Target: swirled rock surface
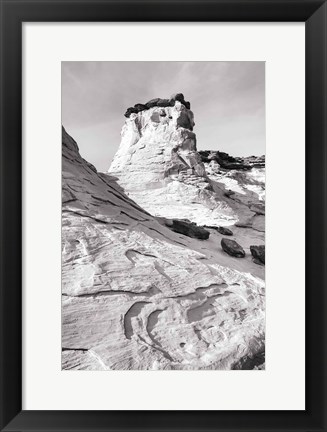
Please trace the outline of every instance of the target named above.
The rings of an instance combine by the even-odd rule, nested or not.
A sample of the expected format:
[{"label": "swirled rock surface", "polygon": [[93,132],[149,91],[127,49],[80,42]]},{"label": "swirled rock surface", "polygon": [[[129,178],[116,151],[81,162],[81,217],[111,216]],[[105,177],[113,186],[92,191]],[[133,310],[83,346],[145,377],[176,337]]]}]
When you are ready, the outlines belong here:
[{"label": "swirled rock surface", "polygon": [[[121,146],[112,166],[112,171],[127,174],[120,177],[120,186],[114,176],[100,173],[80,155],[76,142],[63,130],[62,155],[62,369],[111,370],[136,369],[154,370],[173,369],[228,369],[253,367],[264,350],[265,330],[265,290],[262,267],[252,262],[251,255],[241,260],[229,256],[217,247],[223,235],[211,228],[208,240],[190,238],[171,230],[164,221],[151,215],[151,206],[147,205],[145,210],[139,205],[146,190],[154,191],[152,199],[162,190],[171,193],[161,205],[171,209],[172,216],[180,215],[184,204],[194,219],[199,219],[201,212],[205,212],[206,224],[216,226],[217,221],[235,219],[234,210],[218,200],[209,181],[202,162],[196,150],[194,133],[186,126],[177,126],[179,120],[184,125],[192,125],[193,115],[176,100],[174,106],[164,108],[165,116],[155,107],[132,114],[126,119]],[[234,226],[233,233],[246,251],[262,234],[251,229]],[[128,186],[129,196],[123,191],[124,184]],[[141,198],[136,203],[130,196]],[[177,179],[180,175],[186,178],[182,181]]]}]

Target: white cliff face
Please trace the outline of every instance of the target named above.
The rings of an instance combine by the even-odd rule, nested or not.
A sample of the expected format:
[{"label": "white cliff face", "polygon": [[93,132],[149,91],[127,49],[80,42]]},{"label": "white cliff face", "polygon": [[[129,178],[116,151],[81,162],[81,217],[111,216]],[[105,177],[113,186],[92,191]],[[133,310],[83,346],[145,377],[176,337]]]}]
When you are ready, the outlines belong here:
[{"label": "white cliff face", "polygon": [[193,113],[177,100],[174,106],[162,107],[155,107],[132,114],[126,120],[121,133],[121,144],[108,171],[118,178],[119,183],[128,195],[142,207],[154,215],[170,218],[186,218],[200,225],[210,225],[215,226],[232,224],[238,220],[233,208],[222,199],[223,193],[213,192],[213,188],[207,176],[204,165],[196,147],[196,136],[193,131],[194,121]]},{"label": "white cliff face", "polygon": [[[189,238],[171,231],[127,196],[111,175],[101,174],[80,156],[76,142],[63,129],[62,280],[62,369],[108,370],[137,369],[225,369],[240,368],[261,356],[264,350],[265,316],[265,292],[262,267],[253,263],[249,255],[250,237],[242,243],[248,255],[241,260],[226,255],[219,247],[221,235],[213,231],[207,241]],[[203,210],[210,198],[200,196],[206,192],[211,193],[202,163],[194,150],[195,140],[190,129],[173,127],[168,123],[160,122],[156,125],[146,122],[141,126],[142,136],[136,126],[136,117],[142,122],[141,116],[135,116],[126,122],[121,148],[113,164],[116,172],[126,172],[125,183],[131,187],[131,195],[144,191],[143,180],[135,175],[135,169],[140,171],[148,164],[153,164],[154,172],[149,170],[147,181],[148,187],[154,182],[159,190],[172,185],[171,203],[177,210],[183,206],[177,202],[177,192],[197,189],[201,191],[193,196]],[[203,187],[193,186],[173,178],[175,168],[168,157],[175,145],[177,157],[185,152],[184,157],[193,167],[197,177],[202,179]],[[179,119],[177,106],[167,109],[167,116]],[[188,202],[195,218],[201,218],[190,198]],[[229,208],[220,210],[212,204],[215,215],[229,213]],[[234,228],[242,237],[248,228]],[[153,109],[146,112],[147,119],[159,110]],[[157,148],[144,137],[156,139]],[[193,117],[187,111],[188,122]],[[162,138],[170,136],[173,140]]]},{"label": "white cliff face", "polygon": [[193,131],[194,121],[194,114],[179,101],[175,101],[173,106],[162,107],[156,106],[133,113],[127,118],[121,132],[121,144],[108,171],[114,175],[127,194],[143,208],[155,216],[180,219],[187,219],[199,225],[220,226],[236,225],[250,227],[264,231],[264,219],[255,210],[258,204],[264,209],[265,181],[264,158],[255,158],[235,159],[224,153],[214,152],[212,156],[207,152],[197,152],[196,136]]}]

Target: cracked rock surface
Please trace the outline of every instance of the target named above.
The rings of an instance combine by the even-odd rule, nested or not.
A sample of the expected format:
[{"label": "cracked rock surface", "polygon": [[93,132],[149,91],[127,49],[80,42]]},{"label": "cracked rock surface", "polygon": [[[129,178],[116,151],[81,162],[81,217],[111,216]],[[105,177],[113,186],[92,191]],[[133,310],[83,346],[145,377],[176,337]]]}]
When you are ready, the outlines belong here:
[{"label": "cracked rock surface", "polygon": [[[215,229],[210,229],[209,240],[194,239],[172,231],[159,219],[151,215],[152,205],[142,206],[143,181],[159,190],[169,186],[173,192],[169,205],[162,203],[174,213],[183,207],[174,198],[190,187],[184,205],[190,205],[190,212],[186,217],[194,222],[201,217],[196,205],[204,212],[208,202],[212,201],[211,216],[205,225],[214,226],[224,218],[237,219],[235,209],[217,199],[213,192],[202,162],[197,156],[194,133],[183,126],[176,127],[179,106],[176,100],[174,107],[164,107],[167,116],[159,115],[158,106],[132,114],[126,120],[122,144],[111,170],[127,174],[119,185],[114,175],[98,173],[95,168],[81,157],[76,142],[63,130],[62,157],[62,368],[82,370],[116,370],[225,369],[257,367],[264,351],[265,329],[265,289],[263,268],[252,262],[249,246],[265,240],[262,231],[246,227],[233,226],[233,233],[247,253],[243,260],[228,256],[218,246],[223,236]],[[193,122],[191,112],[184,107],[183,125]],[[145,161],[150,168],[138,182],[135,170],[143,170]],[[148,124],[146,133],[143,116],[154,117],[156,125]],[[133,192],[129,196],[123,191],[124,184],[131,185],[133,180]],[[157,150],[149,146],[148,134],[156,138]],[[172,179],[181,173],[187,177],[187,183]],[[171,147],[167,150],[163,137],[171,138]],[[175,120],[175,129],[160,119]],[[185,164],[192,167],[192,172],[185,172]],[[140,131],[143,135],[143,153]],[[164,162],[158,165],[158,156]],[[176,157],[171,158],[172,150]]]}]

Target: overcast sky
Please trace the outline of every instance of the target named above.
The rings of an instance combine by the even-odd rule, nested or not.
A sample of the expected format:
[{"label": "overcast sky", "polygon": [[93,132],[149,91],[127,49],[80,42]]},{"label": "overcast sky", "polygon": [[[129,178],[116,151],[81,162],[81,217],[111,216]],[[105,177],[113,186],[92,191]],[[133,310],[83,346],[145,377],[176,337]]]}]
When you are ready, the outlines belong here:
[{"label": "overcast sky", "polygon": [[208,149],[225,151],[234,156],[260,155],[265,153],[265,62],[62,62],[62,123],[66,130],[78,143],[81,155],[95,166],[100,171],[107,171],[120,142],[120,132],[125,119],[124,114],[127,108],[137,103],[144,103],[156,97],[167,98],[174,93],[184,93],[185,99],[191,101],[191,110],[194,112],[198,151]]}]

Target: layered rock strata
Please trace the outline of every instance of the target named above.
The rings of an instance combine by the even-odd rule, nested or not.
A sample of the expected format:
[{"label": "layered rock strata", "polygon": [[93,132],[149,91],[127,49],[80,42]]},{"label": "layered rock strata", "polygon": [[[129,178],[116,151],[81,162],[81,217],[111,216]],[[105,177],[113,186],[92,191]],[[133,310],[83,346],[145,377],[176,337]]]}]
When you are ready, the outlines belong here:
[{"label": "layered rock strata", "polygon": [[[265,291],[262,267],[252,263],[251,257],[240,260],[229,256],[217,248],[221,234],[213,229],[208,240],[193,239],[174,232],[127,196],[112,175],[102,174],[80,156],[76,142],[63,129],[62,157],[62,369],[105,370],[140,369],[150,370],[175,369],[221,369],[252,368],[264,349],[265,317]],[[146,179],[148,187],[154,183],[158,190],[167,186],[166,181],[180,192],[189,188],[199,192],[194,194],[197,206],[204,208],[202,194],[210,204],[211,187],[195,148],[195,138],[190,129],[176,125],[181,112],[190,123],[193,115],[176,103],[174,107],[164,108],[168,122],[162,121],[158,107],[131,114],[124,129],[123,145],[112,166],[126,171],[128,183],[133,177],[136,192],[144,191],[142,184]],[[191,185],[172,178],[180,174],[178,160],[183,168],[192,166],[192,174],[202,185]],[[219,218],[218,214],[233,215],[229,207],[218,209],[218,204],[212,197],[214,217],[209,218],[207,225]],[[247,252],[254,240],[252,230],[248,239],[242,244]],[[175,146],[176,162],[172,163],[169,156]],[[235,236],[248,229],[235,227]],[[153,170],[142,171],[145,165],[152,166]],[[150,142],[148,138],[154,139],[158,149]],[[173,193],[172,205],[178,207]],[[192,207],[194,216],[200,213]],[[131,170],[131,161],[137,167]],[[135,169],[142,178],[138,180]],[[189,206],[195,205],[188,199]]]}]

